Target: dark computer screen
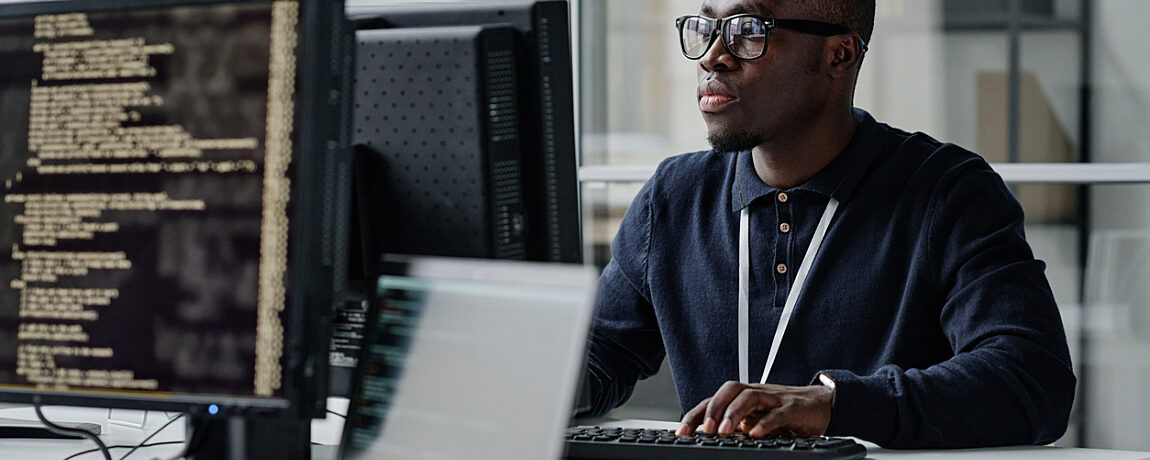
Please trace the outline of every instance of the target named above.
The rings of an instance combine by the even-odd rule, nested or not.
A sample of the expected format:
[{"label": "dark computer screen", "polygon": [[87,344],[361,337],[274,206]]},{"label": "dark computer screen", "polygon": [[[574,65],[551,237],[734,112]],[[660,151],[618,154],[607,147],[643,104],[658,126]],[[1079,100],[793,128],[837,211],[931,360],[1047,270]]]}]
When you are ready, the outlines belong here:
[{"label": "dark computer screen", "polygon": [[342,201],[339,175],[348,169],[339,149],[339,98],[331,98],[333,54],[318,44],[331,41],[332,2],[284,1],[59,2],[5,6],[0,16],[0,190],[0,400],[59,402],[104,406],[185,408],[197,404],[286,407],[305,399],[313,406],[325,396],[307,380],[324,367],[326,344],[318,321],[332,306],[332,273],[345,251],[332,228]]}]

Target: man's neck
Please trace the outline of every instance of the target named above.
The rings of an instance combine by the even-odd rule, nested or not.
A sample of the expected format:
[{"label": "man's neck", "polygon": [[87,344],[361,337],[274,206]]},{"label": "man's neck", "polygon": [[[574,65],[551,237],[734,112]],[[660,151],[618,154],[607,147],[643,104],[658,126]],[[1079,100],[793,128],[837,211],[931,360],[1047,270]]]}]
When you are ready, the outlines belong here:
[{"label": "man's neck", "polygon": [[805,124],[804,129],[796,130],[753,148],[752,153],[756,173],[767,185],[779,189],[788,189],[802,184],[828,165],[844,150],[853,137],[858,125],[850,110],[843,113],[829,114]]}]

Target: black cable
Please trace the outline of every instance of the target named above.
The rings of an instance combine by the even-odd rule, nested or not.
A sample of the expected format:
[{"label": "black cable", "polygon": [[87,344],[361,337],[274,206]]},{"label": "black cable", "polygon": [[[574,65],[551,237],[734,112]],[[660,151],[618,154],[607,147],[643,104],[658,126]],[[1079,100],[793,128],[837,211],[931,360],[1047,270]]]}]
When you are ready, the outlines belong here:
[{"label": "black cable", "polygon": [[186,442],[184,449],[177,455],[168,460],[179,460],[195,453],[199,448],[199,446],[203,438],[202,432],[203,424],[206,424],[206,420],[193,418],[190,420],[192,424],[191,437]]},{"label": "black cable", "polygon": [[[136,446],[128,445],[118,445],[108,446],[109,450],[113,449],[139,447],[144,448],[164,445],[181,444],[185,441],[164,441]],[[100,449],[91,449],[79,452],[77,452],[62,460],[70,460],[76,457],[97,451]]]},{"label": "black cable", "polygon": [[143,440],[135,447],[134,447],[120,458],[120,460],[124,460],[130,455],[141,447],[145,445],[147,442],[173,423],[180,419],[185,415],[181,413],[175,417],[172,418],[166,423],[157,429],[151,434]]},{"label": "black cable", "polygon": [[48,430],[56,434],[67,436],[80,436],[91,440],[97,445],[98,449],[103,455],[106,460],[112,460],[110,452],[106,446],[98,436],[85,430],[68,428],[57,425],[47,420],[42,411],[42,408],[39,402],[34,402],[34,409],[39,419],[45,426]]},{"label": "black cable", "polygon": [[345,419],[347,418],[346,415],[333,411],[329,409],[328,408],[327,413],[333,414],[340,417]]}]

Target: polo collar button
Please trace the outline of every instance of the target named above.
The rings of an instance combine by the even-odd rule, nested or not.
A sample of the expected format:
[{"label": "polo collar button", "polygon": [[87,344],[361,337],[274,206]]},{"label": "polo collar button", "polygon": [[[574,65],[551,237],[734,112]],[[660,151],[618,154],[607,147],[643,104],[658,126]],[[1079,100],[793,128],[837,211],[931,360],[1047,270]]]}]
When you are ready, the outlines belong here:
[{"label": "polo collar button", "polygon": [[787,266],[784,264],[779,264],[776,268],[777,272],[780,274],[785,274],[787,271]]},{"label": "polo collar button", "polygon": [[777,197],[777,200],[781,203],[786,203],[789,199],[789,198],[788,194],[784,192],[780,192]]}]

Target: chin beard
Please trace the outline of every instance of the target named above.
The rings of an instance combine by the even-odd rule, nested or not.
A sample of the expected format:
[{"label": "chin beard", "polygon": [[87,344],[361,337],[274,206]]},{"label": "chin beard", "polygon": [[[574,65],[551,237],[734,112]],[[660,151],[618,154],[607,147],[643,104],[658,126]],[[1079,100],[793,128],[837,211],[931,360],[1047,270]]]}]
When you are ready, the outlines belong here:
[{"label": "chin beard", "polygon": [[749,150],[764,143],[762,136],[754,135],[744,132],[742,133],[711,133],[708,137],[709,142],[716,153],[734,153]]}]

